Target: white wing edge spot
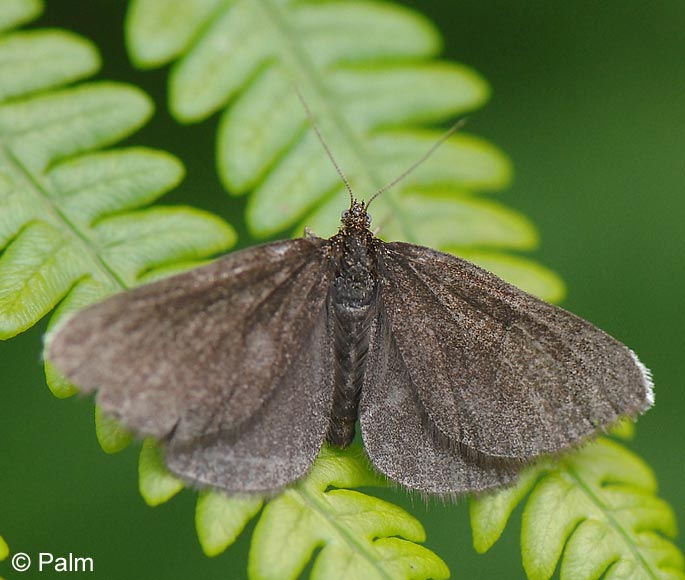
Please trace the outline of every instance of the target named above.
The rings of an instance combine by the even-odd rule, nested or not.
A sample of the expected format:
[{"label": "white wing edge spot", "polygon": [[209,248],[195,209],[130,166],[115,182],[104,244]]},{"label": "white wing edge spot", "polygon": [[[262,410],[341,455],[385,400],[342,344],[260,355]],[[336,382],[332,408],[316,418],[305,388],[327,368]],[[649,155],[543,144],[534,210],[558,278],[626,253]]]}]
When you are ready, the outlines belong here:
[{"label": "white wing edge spot", "polygon": [[634,352],[630,350],[631,357],[640,370],[643,380],[643,385],[645,389],[648,406],[650,407],[654,405],[655,398],[654,391],[654,385],[651,371],[642,363]]}]

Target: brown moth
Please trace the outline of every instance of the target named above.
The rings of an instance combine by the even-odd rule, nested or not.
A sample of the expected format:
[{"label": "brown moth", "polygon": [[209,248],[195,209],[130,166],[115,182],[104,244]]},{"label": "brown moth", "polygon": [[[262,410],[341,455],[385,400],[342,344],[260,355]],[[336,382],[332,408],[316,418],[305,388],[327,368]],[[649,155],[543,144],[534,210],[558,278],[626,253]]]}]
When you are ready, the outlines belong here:
[{"label": "brown moth", "polygon": [[305,475],[325,440],[344,448],[351,442],[358,417],[364,446],[375,469],[408,488],[439,494],[486,490],[512,481],[520,464],[570,448],[627,415],[641,413],[653,403],[652,387],[648,372],[629,348],[575,315],[537,299],[465,260],[421,246],[380,240],[371,233],[365,204],[353,200],[338,233],[330,239],[311,237],[272,243],[233,253],[209,265],[114,296],[79,313],[59,329],[49,345],[48,358],[85,393],[98,389],[98,405],[137,433],[164,441],[168,468],[190,482],[235,491],[264,491],[278,489]]},{"label": "brown moth", "polygon": [[[84,310],[59,327],[49,341],[48,358],[85,393],[98,390],[97,401],[103,410],[140,435],[152,435],[164,443],[167,468],[192,484],[237,492],[270,492],[304,477],[325,441],[343,448],[351,443],[358,420],[364,446],[373,466],[392,480],[420,492],[446,495],[491,489],[511,482],[521,467],[535,459],[572,448],[626,416],[635,416],[653,405],[651,375],[629,348],[579,317],[529,295],[468,261],[425,247],[399,242],[383,242],[370,231],[369,203],[357,202],[345,177],[330,156],[350,192],[351,202],[338,233],[328,240],[312,236],[267,244],[233,253],[206,266],[114,296]],[[418,162],[379,194],[414,169],[455,129],[457,125]]]}]

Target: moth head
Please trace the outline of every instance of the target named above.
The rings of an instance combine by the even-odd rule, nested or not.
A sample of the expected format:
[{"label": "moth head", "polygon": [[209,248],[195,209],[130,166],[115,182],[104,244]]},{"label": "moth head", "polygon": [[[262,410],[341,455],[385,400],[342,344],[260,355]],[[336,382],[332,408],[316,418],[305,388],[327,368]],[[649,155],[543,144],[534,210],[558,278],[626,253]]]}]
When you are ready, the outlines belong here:
[{"label": "moth head", "polygon": [[350,208],[342,213],[341,221],[345,229],[368,229],[371,223],[371,217],[367,211],[367,206],[364,202],[360,202],[355,199],[352,199]]}]

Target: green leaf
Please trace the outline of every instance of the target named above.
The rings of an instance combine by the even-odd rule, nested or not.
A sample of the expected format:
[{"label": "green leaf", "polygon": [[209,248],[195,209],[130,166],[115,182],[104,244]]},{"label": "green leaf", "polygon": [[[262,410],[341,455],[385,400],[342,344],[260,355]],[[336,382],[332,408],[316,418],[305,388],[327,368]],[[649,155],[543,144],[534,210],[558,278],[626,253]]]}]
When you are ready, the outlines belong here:
[{"label": "green leaf", "polygon": [[[218,139],[218,169],[225,186],[234,194],[248,194],[248,223],[254,234],[265,237],[303,223],[321,225],[322,234],[336,225],[345,194],[293,91],[293,84],[303,92],[335,154],[358,191],[370,193],[402,172],[431,146],[440,134],[425,127],[482,106],[490,92],[484,80],[466,67],[434,60],[441,41],[432,25],[415,13],[387,3],[347,1],[313,2],[278,0],[133,0],[127,20],[127,38],[136,63],[150,67],[179,58],[172,71],[170,105],[178,119],[191,123],[223,110]],[[0,250],[0,334],[7,338],[27,328],[60,303],[50,328],[71,312],[109,294],[184,268],[232,245],[234,232],[217,217],[189,208],[144,208],[181,180],[182,167],[171,155],[140,148],[99,152],[135,131],[152,115],[150,99],[134,87],[113,83],[77,84],[99,68],[99,56],[89,42],[68,32],[35,30],[0,35]],[[665,536],[675,533],[671,510],[654,496],[654,487],[630,477],[634,466],[616,470],[616,482],[592,471],[593,461],[604,461],[609,472],[626,462],[624,450],[614,462],[603,453],[575,464],[570,456],[560,467],[534,467],[497,501],[484,499],[473,507],[474,531],[480,525],[479,549],[485,550],[495,542],[515,506],[532,488],[524,522],[526,570],[540,578],[555,568],[565,541],[561,575],[592,574],[608,562],[610,574],[627,576],[647,570],[681,577],[682,558]],[[419,522],[397,507],[349,488],[380,483],[363,460],[349,453],[324,450],[309,477],[270,500],[257,526],[250,558],[252,577],[296,577],[320,548],[311,572],[314,577],[442,578],[449,574],[442,560],[418,544],[426,537]],[[452,138],[413,174],[374,203],[373,212],[385,235],[471,254],[549,295],[559,291],[554,275],[501,251],[531,249],[538,240],[534,229],[524,217],[481,195],[507,185],[511,172],[507,157],[485,141],[462,133]],[[261,498],[229,497],[205,491],[198,502],[196,524],[203,550],[215,555],[231,544],[261,507]],[[181,490],[184,483],[166,471],[159,446],[146,440],[140,455],[140,492],[149,505],[162,504]],[[0,28],[9,29],[38,13],[40,3],[10,0],[0,13]],[[128,435],[98,413],[96,430],[104,448],[114,452],[128,443]],[[553,497],[565,518],[552,543],[540,530],[543,510]],[[45,371],[56,396],[69,396],[75,390],[48,365]],[[578,557],[590,545],[604,547],[585,560]],[[555,486],[565,484],[569,493],[555,496]]]},{"label": "green leaf", "polygon": [[0,32],[19,26],[34,19],[39,16],[43,9],[43,2],[40,0],[3,0],[2,9],[0,12]]},{"label": "green leaf", "polygon": [[[236,239],[233,229],[218,217],[186,206],[144,208],[179,183],[185,171],[179,161],[170,154],[140,147],[99,151],[136,131],[152,114],[152,102],[141,90],[125,84],[102,82],[65,87],[98,71],[101,59],[90,41],[62,30],[34,30],[27,32],[7,31],[0,36],[0,250],[4,250],[0,257],[0,338],[9,338],[29,328],[59,304],[49,326],[51,332],[65,316],[109,295],[148,280],[159,272],[177,270],[231,247]],[[149,504],[164,502],[183,485],[161,470],[155,475],[152,453],[145,446],[141,458],[141,491]],[[122,427],[96,410],[96,433],[104,451],[115,452],[127,446],[131,437]],[[38,14],[41,5],[34,2],[11,2],[3,4],[0,25],[5,30]],[[62,398],[73,395],[77,390],[46,361],[46,375],[51,392]]]},{"label": "green leaf", "polygon": [[27,32],[17,32],[0,39],[0,76],[3,80],[0,90],[0,100],[23,95],[46,88],[68,83],[93,73],[100,67],[100,60],[97,51],[90,41],[67,31],[59,30],[35,30]]},{"label": "green leaf", "polygon": [[131,433],[116,420],[103,412],[99,406],[96,406],[95,413],[95,418],[96,434],[99,444],[106,453],[116,453],[128,447],[131,442],[133,437]]},{"label": "green leaf", "polygon": [[149,0],[131,3],[127,18],[129,22],[126,28],[126,39],[129,52],[132,56],[136,65],[142,68],[152,68],[166,63],[184,51],[215,10],[225,0],[185,0],[181,2]]},{"label": "green leaf", "polygon": [[475,497],[470,502],[470,513],[474,547],[477,552],[484,553],[492,547],[502,534],[512,513],[517,506],[528,493],[539,476],[545,465],[537,465],[524,469],[514,484],[501,490]]},{"label": "green leaf", "polygon": [[577,452],[569,454],[557,463],[530,467],[513,487],[472,501],[471,518],[476,549],[481,552],[490,548],[499,537],[513,509],[530,492],[523,514],[521,541],[524,568],[530,580],[548,580],[561,561],[560,576],[562,580],[607,579],[629,578],[634,579],[685,578],[683,555],[670,540],[677,532],[674,514],[669,505],[656,496],[656,481],[649,467],[639,458],[617,443],[607,439],[601,439]]},{"label": "green leaf", "polygon": [[[449,577],[449,570],[437,555],[416,543],[425,541],[425,532],[418,521],[399,507],[349,488],[384,485],[384,481],[372,471],[359,448],[347,450],[324,448],[307,477],[270,500],[258,495],[228,495],[212,490],[202,491],[198,499],[195,520],[199,540],[203,550],[209,556],[217,556],[233,543],[266,502],[266,506],[255,530],[251,545],[249,571],[251,578],[296,578],[312,557],[316,547],[322,547],[313,568],[312,578],[407,578],[416,579]],[[182,482],[166,470],[159,446],[149,438],[144,443],[140,459],[140,491],[147,504],[154,506],[166,502],[183,488]]]},{"label": "green leaf", "polygon": [[3,537],[0,534],[0,561],[4,560],[8,557],[10,552],[7,544]]},{"label": "green leaf", "polygon": [[[4,560],[8,557],[10,553],[9,548],[2,536],[0,536],[0,562]],[[4,580],[3,577],[0,577],[0,580]]]},{"label": "green leaf", "polygon": [[634,418],[623,418],[610,429],[609,433],[614,437],[625,440],[631,440],[635,437],[636,431],[636,427]]},{"label": "green leaf", "polygon": [[525,291],[551,303],[560,303],[566,295],[566,288],[560,277],[552,271],[528,259],[508,254],[458,248],[451,251],[456,255],[473,262]]},{"label": "green leaf", "polygon": [[143,443],[139,459],[139,491],[144,500],[148,505],[153,507],[166,502],[182,490],[184,486],[182,481],[168,472],[164,464],[163,455],[158,443],[151,439],[146,439]]},{"label": "green leaf", "polygon": [[209,556],[215,556],[221,553],[232,544],[242,532],[247,524],[260,510],[264,502],[262,497],[255,495],[242,495],[228,496],[216,491],[202,491],[198,499],[195,520],[199,540],[205,554]]},{"label": "green leaf", "polygon": [[[295,87],[302,92],[338,162],[361,197],[366,197],[400,175],[434,144],[442,133],[425,127],[481,107],[490,94],[487,84],[477,73],[464,66],[435,59],[442,42],[435,28],[420,14],[387,2],[343,1],[239,0],[223,3],[207,0],[179,3],[172,0],[132,0],[126,26],[130,55],[139,66],[149,67],[176,60],[170,75],[170,108],[181,122],[199,122],[215,112],[223,111],[217,138],[218,171],[227,190],[234,195],[249,194],[246,223],[256,237],[267,237],[307,226],[323,237],[335,232],[347,195],[297,97]],[[534,248],[538,240],[534,227],[526,218],[496,202],[476,198],[473,194],[505,187],[512,177],[509,160],[496,147],[474,136],[460,134],[451,138],[412,174],[373,203],[374,221],[385,238],[402,239],[448,251],[476,248],[483,263],[493,263],[539,295],[559,300],[564,290],[556,276],[540,266],[505,256],[502,251]]]},{"label": "green leaf", "polygon": [[[152,112],[151,100],[134,86],[105,82],[62,87],[97,71],[100,57],[90,42],[71,33],[57,30],[35,30],[28,32],[9,32],[0,37],[0,212],[0,302],[0,337],[8,338],[28,329],[63,300],[57,318],[107,295],[138,284],[151,270],[191,260],[201,260],[232,245],[236,236],[231,228],[219,218],[198,210],[184,207],[141,209],[178,184],[184,172],[179,161],[167,153],[138,147],[100,152],[95,149],[112,144],[132,133],[148,120]],[[53,391],[59,396],[72,395],[73,389],[49,366],[46,371]]]},{"label": "green leaf", "polygon": [[[537,237],[528,219],[524,216],[497,203],[463,194],[459,195],[459,203],[455,204],[456,194],[438,190],[423,190],[420,195],[416,193],[403,193],[400,199],[404,209],[413,215],[411,222],[407,221],[403,228],[413,231],[413,235],[425,241],[426,245],[433,247],[457,247],[475,245],[509,246],[523,249],[533,247],[537,242]],[[389,205],[387,199],[380,197],[372,207],[373,216],[381,229],[378,235],[391,239],[400,238],[401,225],[391,217],[393,210]],[[333,205],[338,205],[338,199],[331,199],[322,211],[312,216],[308,221],[315,232],[334,233],[337,227],[334,222],[339,222],[340,216],[334,217],[331,210]]]},{"label": "green leaf", "polygon": [[306,479],[285,491],[267,504],[254,532],[249,561],[250,578],[259,579],[280,579],[297,578],[318,547],[322,550],[316,555],[311,577],[317,579],[363,578],[367,579],[424,578],[446,578],[450,575],[447,567],[434,553],[416,543],[425,541],[425,533],[420,523],[402,509],[379,499],[346,488],[378,484],[362,457],[326,448],[318,458],[312,471]]}]

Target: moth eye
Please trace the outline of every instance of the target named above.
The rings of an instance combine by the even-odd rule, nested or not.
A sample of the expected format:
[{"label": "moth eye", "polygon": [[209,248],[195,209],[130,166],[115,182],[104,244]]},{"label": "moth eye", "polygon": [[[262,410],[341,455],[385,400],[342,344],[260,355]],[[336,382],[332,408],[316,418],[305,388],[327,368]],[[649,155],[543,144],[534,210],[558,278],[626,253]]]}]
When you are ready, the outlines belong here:
[{"label": "moth eye", "polygon": [[350,213],[349,210],[345,210],[341,215],[341,218],[344,220],[348,219],[350,217]]},{"label": "moth eye", "polygon": [[371,224],[372,220],[372,216],[369,214],[368,213],[365,217],[365,219],[364,224],[365,222],[365,227],[369,227]]}]

